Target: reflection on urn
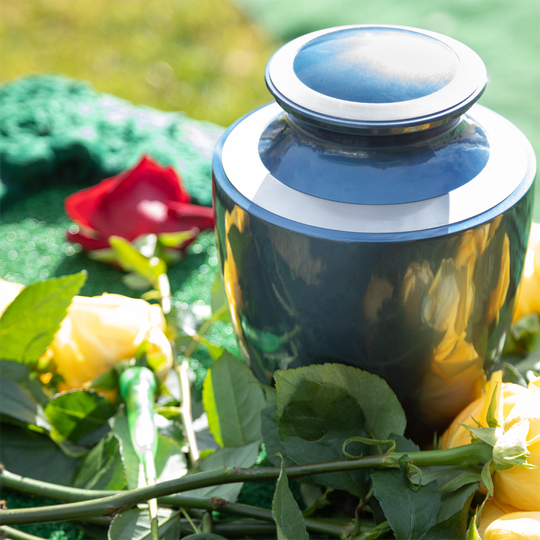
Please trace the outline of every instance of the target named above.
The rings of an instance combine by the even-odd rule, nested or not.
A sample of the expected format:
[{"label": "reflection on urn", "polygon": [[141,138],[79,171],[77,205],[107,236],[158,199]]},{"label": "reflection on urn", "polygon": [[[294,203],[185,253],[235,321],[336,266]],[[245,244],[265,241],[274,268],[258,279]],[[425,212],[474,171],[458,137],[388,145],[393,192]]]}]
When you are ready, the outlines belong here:
[{"label": "reflection on urn", "polygon": [[[487,334],[489,327],[499,322],[501,310],[506,301],[510,280],[510,254],[508,234],[502,230],[497,233],[501,219],[497,220],[475,230],[467,231],[461,239],[454,258],[443,260],[435,277],[421,303],[421,311],[425,321],[435,329],[442,333],[442,338],[435,348],[423,379],[418,409],[423,421],[435,428],[447,425],[457,413],[480,395],[485,381],[483,350],[477,351],[474,343],[481,342],[475,336]],[[476,295],[475,280],[485,280],[488,276],[482,274],[475,276],[475,269],[485,267],[480,261],[486,252],[488,257],[497,257],[499,261],[497,275],[492,274],[485,294]],[[490,253],[489,247],[496,235],[502,239],[495,248],[496,254]],[[473,310],[476,316],[473,321]],[[413,267],[419,266],[413,262]]]}]

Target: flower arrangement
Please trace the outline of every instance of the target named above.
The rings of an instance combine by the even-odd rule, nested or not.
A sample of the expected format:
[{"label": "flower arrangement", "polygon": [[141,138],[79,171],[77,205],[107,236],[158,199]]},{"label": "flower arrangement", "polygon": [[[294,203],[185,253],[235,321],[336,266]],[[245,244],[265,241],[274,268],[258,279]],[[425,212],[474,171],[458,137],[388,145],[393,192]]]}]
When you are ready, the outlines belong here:
[{"label": "flower arrangement", "polygon": [[[181,251],[193,237],[166,237],[206,227],[212,221],[208,210],[178,211],[190,202],[181,192],[179,179],[146,158],[135,169],[65,201],[80,230],[69,237],[146,281],[153,290],[142,300],[111,294],[94,297],[79,296],[85,273],[46,280],[26,286],[0,280],[1,391],[10,399],[0,401],[4,438],[0,454],[5,469],[0,472],[0,485],[58,499],[66,504],[30,509],[7,509],[0,511],[0,530],[13,534],[10,525],[70,519],[85,520],[106,515],[107,538],[123,540],[135,529],[150,540],[178,538],[192,532],[197,539],[277,534],[278,539],[305,540],[311,532],[348,540],[395,538],[540,539],[540,513],[537,491],[540,457],[540,367],[534,353],[540,332],[539,316],[530,300],[514,326],[506,353],[506,365],[470,396],[478,398],[463,409],[432,447],[421,449],[405,436],[407,420],[399,401],[383,379],[359,369],[333,363],[275,372],[275,389],[260,384],[244,363],[205,336],[215,322],[240,326],[237,308],[243,301],[238,292],[236,270],[228,256],[224,270],[224,285],[217,279],[212,292],[212,313],[203,320],[190,307],[171,305],[166,276],[165,248]],[[195,426],[192,417],[188,361],[197,347],[202,347],[213,360],[202,389],[203,427]],[[464,341],[458,314],[468,314],[467,298],[455,299],[464,305],[438,305],[455,313],[455,322],[446,332],[452,355],[464,358],[476,370],[476,357]],[[236,503],[243,482],[276,481],[271,509]],[[427,287],[434,296],[447,284],[420,265],[408,273],[403,293],[411,298]],[[142,212],[141,227],[132,230],[103,223],[112,199],[124,205],[125,212]],[[461,256],[447,263],[446,276],[467,281],[470,272],[465,244]],[[28,472],[27,468],[34,447],[49,458]],[[243,228],[245,216],[233,212],[226,216],[227,227]],[[288,481],[308,479],[295,499]],[[443,350],[433,361],[442,371],[449,357]],[[242,518],[229,522],[215,518],[215,510]],[[428,312],[430,323],[436,327],[439,314],[435,308]],[[529,295],[526,272],[520,295]],[[158,169],[170,179],[163,183],[154,175]],[[121,197],[126,182],[133,193]],[[499,289],[506,287],[502,270]],[[500,302],[496,293],[489,302]]]},{"label": "flower arrangement", "polygon": [[[106,179],[94,186],[77,192],[67,198],[65,202],[66,213],[77,225],[73,232],[68,232],[68,239],[79,244],[96,258],[111,260],[110,238],[119,237],[134,243],[149,235],[154,235],[161,246],[163,253],[173,259],[193,241],[199,232],[214,227],[213,209],[202,206],[190,204],[191,197],[185,189],[179,176],[173,167],[164,167],[147,156],[143,156],[139,163],[133,168],[111,178]],[[186,236],[177,234],[183,232],[192,233]]]}]

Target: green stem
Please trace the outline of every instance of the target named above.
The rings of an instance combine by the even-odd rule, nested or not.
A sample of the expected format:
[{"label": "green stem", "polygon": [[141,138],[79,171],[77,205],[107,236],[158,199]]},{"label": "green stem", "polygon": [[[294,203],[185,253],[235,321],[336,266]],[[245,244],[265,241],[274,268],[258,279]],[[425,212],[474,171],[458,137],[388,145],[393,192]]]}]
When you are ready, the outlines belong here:
[{"label": "green stem", "polygon": [[[77,502],[92,500],[127,492],[123,491],[89,490],[67,487],[26,478],[4,470],[0,475],[0,485],[23,492],[47,498],[64,501]],[[179,507],[209,511],[218,511],[226,514],[270,522],[274,521],[271,510],[238,503],[231,503],[219,498],[208,499],[181,494],[175,494],[158,498],[159,504],[163,506]],[[343,527],[326,522],[322,524],[316,520],[306,519],[306,527],[312,532],[320,532],[324,534],[332,534],[339,537],[343,534]]]},{"label": "green stem", "polygon": [[263,523],[253,520],[226,520],[228,521],[215,522],[214,525],[213,533],[227,538],[238,537],[238,536],[243,538],[256,535],[275,536],[276,532],[276,528],[274,523]]},{"label": "green stem", "polygon": [[203,337],[210,328],[219,318],[222,314],[227,308],[227,305],[223,305],[208,319],[201,325],[199,331],[190,336],[192,340],[183,357],[187,360],[191,357],[197,346],[200,342],[201,337]]},{"label": "green stem", "polygon": [[374,540],[379,538],[387,533],[391,532],[392,530],[388,522],[385,521],[372,529],[357,536],[354,540]]},{"label": "green stem", "polygon": [[180,382],[182,399],[180,411],[185,434],[188,444],[190,461],[192,466],[198,460],[200,455],[196,438],[193,426],[193,420],[191,410],[191,390],[188,372],[189,365],[187,360],[185,357],[180,365],[175,361],[175,369]]},{"label": "green stem", "polygon": [[218,319],[227,307],[224,305],[211,316],[201,327],[198,332],[191,336],[192,340],[184,355],[182,363],[174,362],[174,367],[180,382],[182,397],[182,404],[180,412],[188,444],[190,461],[192,465],[198,460],[200,454],[198,448],[196,437],[193,428],[193,421],[191,411],[191,401],[190,384],[188,374],[188,370],[189,366],[188,361],[200,341],[200,339]]},{"label": "green stem", "polygon": [[[0,524],[35,523],[49,521],[60,521],[75,520],[102,515],[115,515],[123,509],[148,500],[198,488],[240,482],[276,480],[281,472],[279,467],[252,469],[244,469],[232,467],[223,467],[214,470],[194,474],[125,492],[120,492],[114,495],[90,501],[64,504],[53,507],[7,510],[0,512]],[[375,468],[396,468],[398,459],[407,454],[417,466],[438,465],[459,465],[463,467],[484,463],[492,457],[492,447],[483,442],[446,450],[404,453],[393,453],[380,456],[373,456],[352,460],[292,466],[287,468],[287,477],[291,479],[317,474]],[[2,482],[4,471],[0,476]]]},{"label": "green stem", "polygon": [[[6,538],[10,540],[46,540],[46,539],[32,535],[11,527],[7,526],[0,526],[0,538]],[[4,533],[8,536],[5,536],[1,533]]]},{"label": "green stem", "polygon": [[195,534],[200,534],[201,531],[200,530],[194,523],[189,515],[189,513],[184,509],[186,508],[181,508],[180,510],[182,514],[183,514],[185,518],[189,523],[192,529],[194,530]]}]

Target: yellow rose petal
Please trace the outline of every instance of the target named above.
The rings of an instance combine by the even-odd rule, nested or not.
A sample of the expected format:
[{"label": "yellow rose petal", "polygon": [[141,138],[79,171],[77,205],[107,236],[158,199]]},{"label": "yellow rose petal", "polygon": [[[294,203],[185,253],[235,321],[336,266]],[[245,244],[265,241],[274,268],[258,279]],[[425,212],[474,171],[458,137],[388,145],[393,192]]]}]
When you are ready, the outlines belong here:
[{"label": "yellow rose petal", "polygon": [[494,493],[498,500],[505,504],[511,505],[522,510],[540,512],[540,441],[528,447],[530,455],[526,462],[537,467],[531,469],[515,466],[511,470],[497,472],[493,475]]},{"label": "yellow rose petal", "polygon": [[514,512],[516,513],[505,514],[491,523],[484,532],[483,540],[540,540],[540,512]]}]

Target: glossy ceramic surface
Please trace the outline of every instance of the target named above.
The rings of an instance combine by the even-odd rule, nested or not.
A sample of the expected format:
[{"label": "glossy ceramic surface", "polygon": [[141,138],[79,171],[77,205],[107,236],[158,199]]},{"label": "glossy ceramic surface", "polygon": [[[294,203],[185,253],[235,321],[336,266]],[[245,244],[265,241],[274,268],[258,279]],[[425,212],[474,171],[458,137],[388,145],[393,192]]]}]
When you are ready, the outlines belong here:
[{"label": "glossy ceramic surface", "polygon": [[479,105],[455,118],[453,112],[443,123],[413,132],[385,132],[367,137],[364,127],[350,133],[327,129],[271,104],[251,113],[229,128],[216,147],[213,164],[215,204],[219,253],[232,322],[243,354],[260,380],[271,385],[274,371],[316,363],[337,362],[364,368],[386,378],[408,411],[435,429],[446,424],[481,391],[485,375],[498,362],[512,318],[516,292],[522,272],[532,213],[535,160],[529,142],[510,122]]},{"label": "glossy ceramic surface", "polygon": [[389,129],[394,131],[421,130],[457,117],[474,103],[484,90],[487,78],[484,64],[475,52],[458,41],[443,35],[419,29],[386,25],[354,25],[323,30],[299,37],[279,49],[269,61],[266,71],[267,86],[279,104],[288,112],[310,123],[338,131],[364,131],[373,133]]}]

